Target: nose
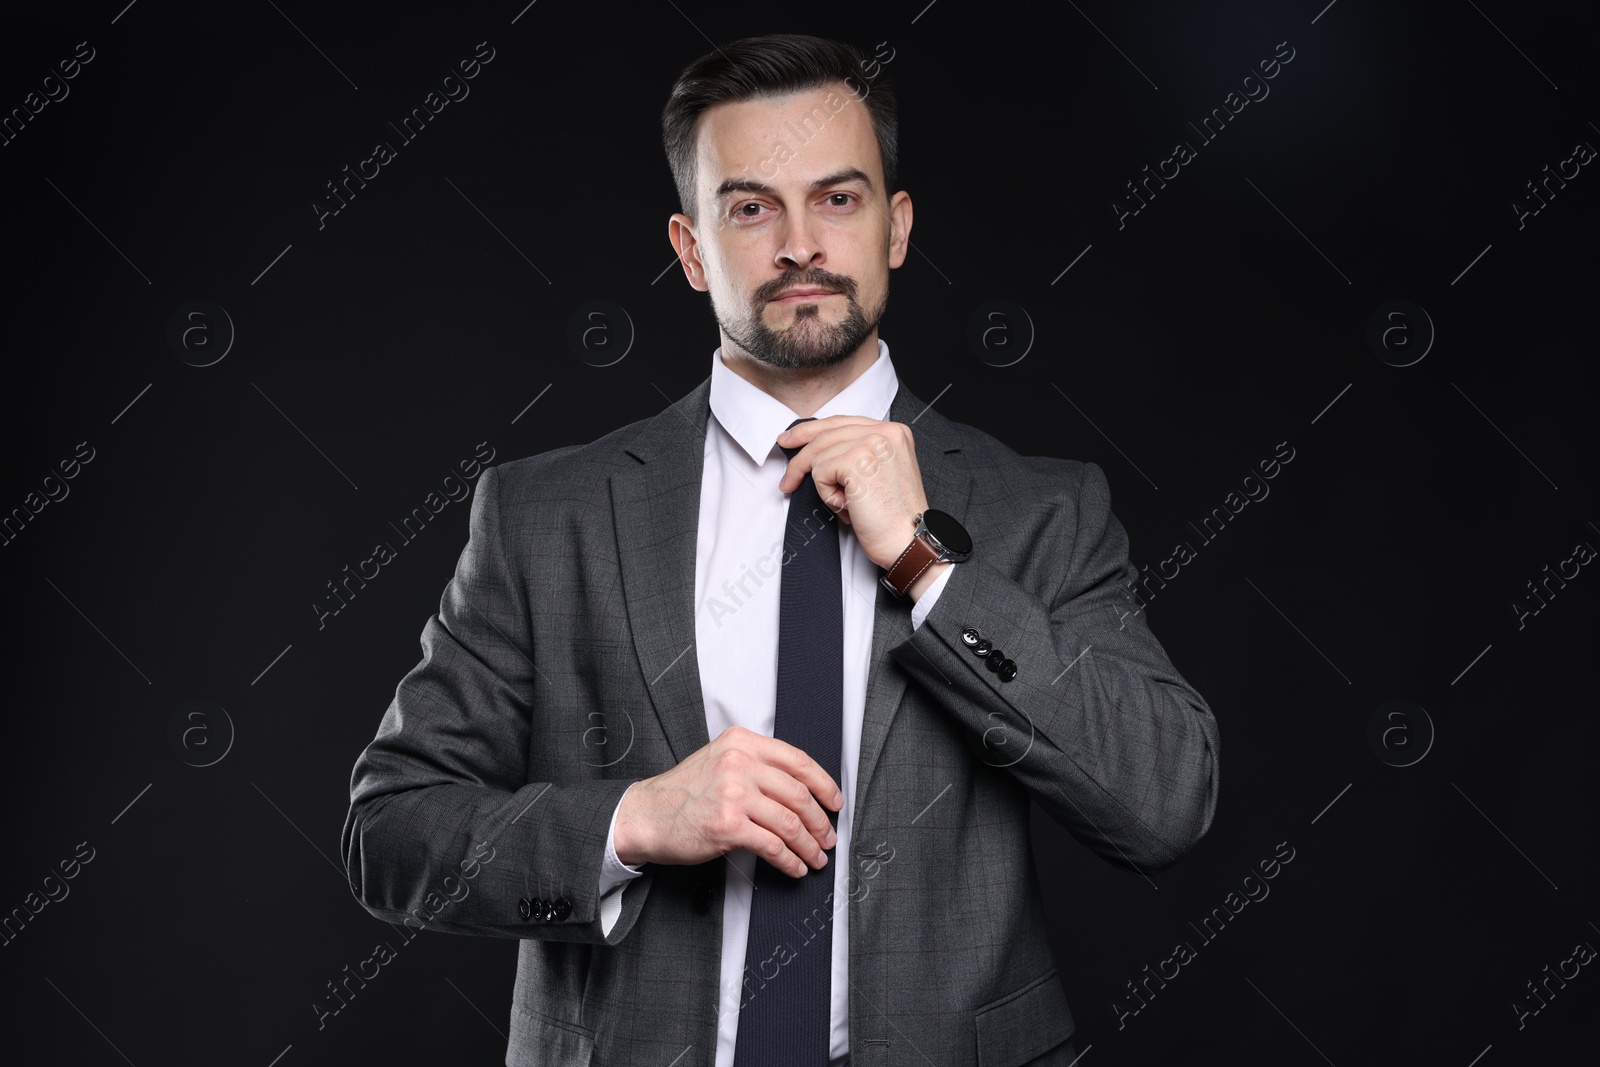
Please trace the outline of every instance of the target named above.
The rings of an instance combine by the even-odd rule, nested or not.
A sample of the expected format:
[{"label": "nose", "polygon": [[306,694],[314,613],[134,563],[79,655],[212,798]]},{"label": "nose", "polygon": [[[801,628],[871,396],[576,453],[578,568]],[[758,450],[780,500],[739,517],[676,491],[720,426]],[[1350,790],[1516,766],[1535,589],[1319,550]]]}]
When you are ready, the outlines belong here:
[{"label": "nose", "polygon": [[823,264],[825,257],[820,241],[811,225],[811,220],[805,216],[789,213],[774,258],[775,265],[781,269],[805,269]]}]

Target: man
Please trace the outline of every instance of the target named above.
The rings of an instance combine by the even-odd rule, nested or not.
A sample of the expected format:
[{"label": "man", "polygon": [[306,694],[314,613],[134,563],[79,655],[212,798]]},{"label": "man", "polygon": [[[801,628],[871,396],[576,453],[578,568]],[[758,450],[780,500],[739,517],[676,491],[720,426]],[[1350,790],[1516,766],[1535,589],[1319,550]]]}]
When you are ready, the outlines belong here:
[{"label": "man", "polygon": [[891,271],[905,260],[913,214],[908,193],[895,190],[895,114],[887,85],[863,79],[861,55],[838,42],[785,34],[726,44],[683,71],[662,120],[681,205],[668,230],[690,285],[709,294],[721,331],[709,378],[661,413],[598,439],[485,470],[472,505],[469,543],[373,742],[356,763],[342,844],[354,894],[372,915],[429,930],[521,938],[507,1064],[805,1065],[1068,1065],[1073,1022],[1045,933],[1029,838],[1029,797],[1105,860],[1148,876],[1176,862],[1209,830],[1217,795],[1218,726],[1124,596],[1136,577],[1102,471],[1092,463],[1019,456],[983,431],[949,421],[901,386],[878,331]]}]

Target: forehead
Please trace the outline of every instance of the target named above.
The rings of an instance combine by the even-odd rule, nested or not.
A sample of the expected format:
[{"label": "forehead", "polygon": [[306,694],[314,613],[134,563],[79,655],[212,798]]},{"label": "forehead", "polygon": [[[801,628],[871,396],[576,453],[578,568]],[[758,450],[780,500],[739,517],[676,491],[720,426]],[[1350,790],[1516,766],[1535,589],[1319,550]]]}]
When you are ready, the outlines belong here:
[{"label": "forehead", "polygon": [[842,82],[814,89],[717,105],[702,113],[697,128],[697,181],[702,191],[713,189],[727,179],[750,178],[778,187],[803,187],[816,178],[853,165],[882,185],[881,161],[870,117],[861,97]]}]

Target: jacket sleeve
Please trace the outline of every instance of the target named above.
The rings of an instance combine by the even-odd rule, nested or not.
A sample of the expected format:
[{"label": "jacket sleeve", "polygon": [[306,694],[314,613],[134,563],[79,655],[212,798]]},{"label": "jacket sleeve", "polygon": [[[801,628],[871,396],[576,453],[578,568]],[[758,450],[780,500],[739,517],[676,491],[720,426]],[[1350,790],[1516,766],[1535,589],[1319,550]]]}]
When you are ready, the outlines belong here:
[{"label": "jacket sleeve", "polygon": [[615,944],[628,933],[649,893],[650,868],[637,879],[610,931],[601,929],[598,889],[610,821],[631,779],[584,779],[581,764],[566,781],[528,781],[528,746],[539,743],[532,726],[547,687],[534,664],[530,607],[514,560],[508,558],[502,538],[498,470],[488,467],[480,477],[472,500],[468,544],[421,639],[422,660],[401,680],[373,740],[358,757],[352,773],[350,806],[340,837],[351,893],[376,918],[446,933]]},{"label": "jacket sleeve", "polygon": [[[1110,509],[1109,487],[1099,466],[1086,463],[1074,492],[1070,486],[1037,533],[1048,559],[1046,589],[1026,589],[988,559],[979,543],[968,561],[954,565],[938,601],[912,637],[890,650],[893,658],[969,731],[977,757],[1015,777],[1050,815],[1093,851],[1118,867],[1147,875],[1165,869],[1195,846],[1211,826],[1218,792],[1219,728],[1204,699],[1178,673],[1139,611],[1130,611],[1129,597],[1138,572],[1129,560],[1127,534]],[[1002,655],[1016,664],[1016,675],[1007,682],[962,640],[969,627],[994,645],[990,658]]]}]

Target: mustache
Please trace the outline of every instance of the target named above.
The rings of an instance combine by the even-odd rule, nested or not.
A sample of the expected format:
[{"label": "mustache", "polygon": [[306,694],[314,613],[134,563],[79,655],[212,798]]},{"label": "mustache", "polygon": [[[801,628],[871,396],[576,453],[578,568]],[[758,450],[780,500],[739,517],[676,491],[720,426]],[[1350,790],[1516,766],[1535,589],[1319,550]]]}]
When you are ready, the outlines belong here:
[{"label": "mustache", "polygon": [[801,287],[813,287],[830,289],[853,300],[857,294],[858,284],[851,278],[822,270],[789,272],[758,287],[754,294],[755,299],[761,303],[768,302],[785,290]]}]

